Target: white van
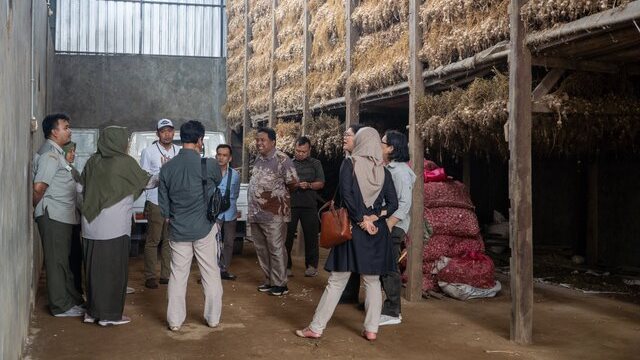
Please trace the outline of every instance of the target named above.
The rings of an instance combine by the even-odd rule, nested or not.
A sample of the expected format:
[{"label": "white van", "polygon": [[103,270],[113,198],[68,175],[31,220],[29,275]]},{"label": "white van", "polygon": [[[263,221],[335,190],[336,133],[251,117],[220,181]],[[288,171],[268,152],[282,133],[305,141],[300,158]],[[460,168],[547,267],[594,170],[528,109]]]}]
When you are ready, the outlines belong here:
[{"label": "white van", "polygon": [[[240,216],[238,217],[237,226],[236,240],[234,244],[234,253],[237,254],[242,252],[244,238],[246,233],[246,219],[248,207],[247,196],[247,192],[248,184],[241,184],[240,193],[237,202],[237,206]],[[140,157],[143,150],[154,143],[158,139],[155,131],[132,132],[130,139],[129,146],[129,154],[140,163]],[[146,231],[146,226],[147,220],[144,214],[145,194],[143,193],[139,198],[135,200],[133,210],[133,216],[134,228],[132,234],[132,240],[135,238],[142,239]],[[204,139],[204,157],[215,157],[216,153],[216,149],[219,144],[226,143],[225,136],[222,132],[218,132],[206,131]],[[181,145],[179,131],[176,129],[173,141],[174,145]]]}]

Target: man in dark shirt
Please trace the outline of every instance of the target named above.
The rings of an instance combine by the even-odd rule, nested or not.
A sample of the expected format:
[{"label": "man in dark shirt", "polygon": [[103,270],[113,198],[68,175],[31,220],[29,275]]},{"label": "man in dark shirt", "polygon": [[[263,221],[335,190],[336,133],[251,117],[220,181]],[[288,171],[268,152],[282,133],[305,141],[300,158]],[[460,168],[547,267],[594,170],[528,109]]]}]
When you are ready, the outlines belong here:
[{"label": "man in dark shirt", "polygon": [[293,162],[300,181],[296,189],[291,193],[291,220],[288,224],[286,247],[288,256],[287,273],[290,277],[292,267],[291,252],[299,220],[301,224],[304,237],[305,251],[305,276],[310,277],[315,277],[318,273],[318,267],[319,255],[318,242],[319,224],[317,216],[317,204],[318,196],[316,192],[324,187],[325,178],[322,166],[319,160],[310,157],[311,149],[311,144],[309,138],[302,136],[296,140],[295,154]]},{"label": "man in dark shirt", "polygon": [[[160,169],[159,200],[162,215],[169,223],[169,235],[171,251],[171,271],[168,287],[168,298],[167,319],[169,327],[173,332],[179,330],[186,317],[186,305],[185,298],[191,262],[195,254],[201,274],[205,297],[204,317],[209,327],[217,327],[220,318],[222,303],[222,288],[218,258],[218,248],[216,237],[219,229],[217,225],[207,219],[205,199],[209,199],[220,182],[222,175],[217,162],[213,159],[206,159],[206,173],[202,174],[201,155],[205,131],[204,127],[199,121],[188,121],[180,127],[180,135],[183,146],[179,153]],[[205,178],[207,183],[205,196],[202,183]]]}]

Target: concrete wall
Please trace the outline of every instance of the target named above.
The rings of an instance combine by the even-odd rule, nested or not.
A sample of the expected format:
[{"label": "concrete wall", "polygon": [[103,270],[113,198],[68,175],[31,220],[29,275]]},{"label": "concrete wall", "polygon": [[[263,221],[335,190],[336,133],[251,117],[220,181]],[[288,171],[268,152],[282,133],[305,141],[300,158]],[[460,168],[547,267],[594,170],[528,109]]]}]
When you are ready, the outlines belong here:
[{"label": "concrete wall", "polygon": [[[0,129],[0,165],[2,172],[0,179],[0,265],[0,359],[16,359],[20,357],[28,332],[30,315],[33,305],[42,258],[39,240],[34,233],[31,200],[31,167],[32,149],[42,144],[42,135],[30,133],[31,103],[31,34],[32,16],[31,1],[0,0]],[[46,1],[34,1],[34,82],[35,89],[34,108],[34,117],[41,120],[47,111],[47,89],[50,85],[51,63],[47,60],[51,53],[51,41],[48,33]]]},{"label": "concrete wall", "polygon": [[110,56],[64,55],[56,54],[55,59],[55,73],[53,101],[53,110],[67,112],[72,117],[72,127],[91,128],[101,128],[107,125],[117,124],[128,127],[130,131],[155,129],[154,125],[160,117],[178,120],[178,126],[183,120],[196,119],[202,120],[208,130],[226,131],[226,126],[220,110],[226,99],[226,63],[225,59],[127,55]]}]

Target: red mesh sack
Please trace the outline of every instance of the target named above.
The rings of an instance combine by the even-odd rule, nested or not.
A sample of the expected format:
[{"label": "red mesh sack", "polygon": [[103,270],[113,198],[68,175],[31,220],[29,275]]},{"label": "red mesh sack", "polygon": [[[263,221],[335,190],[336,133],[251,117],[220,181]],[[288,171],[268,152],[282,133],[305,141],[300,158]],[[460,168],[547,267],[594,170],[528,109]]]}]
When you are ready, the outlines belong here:
[{"label": "red mesh sack", "polygon": [[492,288],[495,284],[494,265],[491,259],[485,254],[478,252],[472,252],[464,255],[463,257],[450,259],[449,263],[443,269],[439,271],[436,277],[440,281],[451,283],[455,283],[466,284],[474,287],[486,289]]},{"label": "red mesh sack", "polygon": [[463,239],[454,243],[449,253],[448,257],[460,257],[467,253],[475,252],[479,252],[483,253],[485,249],[484,243],[479,235],[477,238],[471,238]]},{"label": "red mesh sack", "polygon": [[434,235],[450,235],[469,238],[476,237],[480,232],[480,230],[476,215],[473,211],[469,209],[449,207],[441,207],[437,208],[424,208],[424,217],[432,227]]},{"label": "red mesh sack", "polygon": [[484,244],[480,235],[472,238],[466,238],[449,235],[433,235],[423,249],[423,259],[426,261],[433,261],[438,260],[441,256],[452,257],[459,257],[468,252],[475,251],[484,252]]},{"label": "red mesh sack", "polygon": [[424,186],[424,208],[449,207],[454,207],[470,209],[474,209],[474,207],[469,194],[464,184],[458,181],[449,180],[451,181],[437,182],[427,182]]}]

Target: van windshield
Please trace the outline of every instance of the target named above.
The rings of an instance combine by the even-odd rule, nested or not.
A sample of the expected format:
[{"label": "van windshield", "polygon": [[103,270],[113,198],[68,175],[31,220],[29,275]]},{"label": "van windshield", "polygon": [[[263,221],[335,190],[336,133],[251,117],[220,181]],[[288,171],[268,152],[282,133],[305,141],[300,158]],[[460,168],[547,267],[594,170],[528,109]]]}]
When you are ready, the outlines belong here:
[{"label": "van windshield", "polygon": [[[157,141],[157,136],[155,132],[150,131],[148,132],[134,132],[131,136],[129,148],[129,155],[136,159],[139,162],[142,151],[147,147]],[[225,139],[224,134],[220,132],[205,132],[204,143],[204,157],[215,157],[215,150],[218,145],[224,143]],[[173,139],[173,143],[178,146],[182,145],[180,140],[179,131],[176,131]]]}]

